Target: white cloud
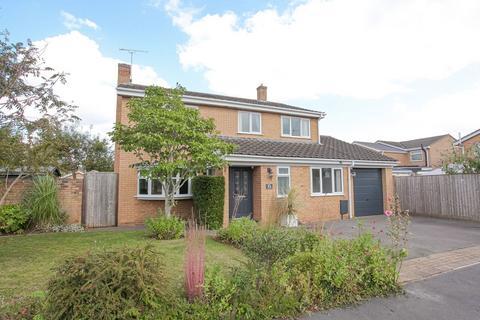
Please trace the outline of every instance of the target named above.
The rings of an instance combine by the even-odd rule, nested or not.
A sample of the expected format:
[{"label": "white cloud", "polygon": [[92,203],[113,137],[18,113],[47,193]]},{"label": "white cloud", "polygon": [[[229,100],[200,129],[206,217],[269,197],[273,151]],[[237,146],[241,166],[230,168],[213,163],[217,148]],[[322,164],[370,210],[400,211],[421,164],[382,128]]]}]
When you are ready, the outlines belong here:
[{"label": "white cloud", "polygon": [[93,21],[86,18],[80,18],[76,17],[72,14],[64,11],[61,11],[61,15],[63,19],[63,22],[64,26],[71,30],[81,29],[84,26],[95,30],[99,29],[99,26]]},{"label": "white cloud", "polygon": [[184,68],[202,71],[212,91],[251,97],[257,84],[263,83],[269,86],[269,97],[273,100],[314,99],[325,93],[362,99],[375,99],[384,97],[389,94],[412,90],[409,84],[418,79],[438,80],[447,78],[454,73],[471,64],[480,62],[480,0],[466,0],[459,2],[455,0],[356,1],[336,0],[331,1],[309,0],[290,6],[283,12],[270,8],[259,11],[242,20],[236,13],[209,14],[198,17],[194,9],[182,7],[180,0],[170,0],[163,6],[172,17],[173,23],[186,33],[188,40],[178,48],[179,59]]},{"label": "white cloud", "polygon": [[[40,48],[44,48],[43,58],[46,65],[51,67],[58,71],[63,71],[68,73],[66,85],[56,85],[56,93],[64,100],[78,105],[77,115],[82,118],[82,125],[86,128],[93,125],[93,132],[104,134],[112,129],[115,120],[116,100],[117,64],[122,61],[105,56],[101,53],[98,43],[76,30],[69,33],[47,38],[33,43]],[[134,64],[132,72],[133,80],[136,83],[149,85],[153,84],[168,86],[167,82],[159,77],[151,67]]]}]

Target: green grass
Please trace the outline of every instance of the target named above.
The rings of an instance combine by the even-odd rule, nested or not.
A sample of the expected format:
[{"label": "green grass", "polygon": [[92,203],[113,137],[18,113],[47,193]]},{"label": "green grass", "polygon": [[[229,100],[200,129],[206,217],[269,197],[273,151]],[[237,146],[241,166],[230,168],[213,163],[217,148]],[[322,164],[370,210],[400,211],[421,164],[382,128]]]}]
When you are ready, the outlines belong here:
[{"label": "green grass", "polygon": [[[35,291],[46,289],[46,284],[53,273],[52,269],[67,257],[84,253],[90,250],[123,246],[136,246],[151,243],[157,248],[165,261],[167,275],[181,282],[183,277],[184,239],[176,240],[152,240],[145,237],[144,231],[93,231],[95,232],[35,234],[15,236],[0,237],[0,303],[30,295]],[[240,263],[243,259],[241,252],[229,246],[219,243],[208,237],[206,247],[206,266],[216,264],[227,267]]]}]

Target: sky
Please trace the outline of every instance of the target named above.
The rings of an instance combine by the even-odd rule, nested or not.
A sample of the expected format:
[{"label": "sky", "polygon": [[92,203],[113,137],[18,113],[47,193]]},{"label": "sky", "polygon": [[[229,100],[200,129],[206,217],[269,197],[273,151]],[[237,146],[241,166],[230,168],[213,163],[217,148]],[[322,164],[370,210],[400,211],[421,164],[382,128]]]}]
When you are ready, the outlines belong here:
[{"label": "sky", "polygon": [[115,117],[117,63],[129,61],[129,55],[119,48],[130,48],[148,51],[134,56],[133,83],[173,86],[178,82],[189,90],[252,98],[256,97],[256,87],[262,83],[268,87],[268,100],[285,103],[326,112],[326,117],[320,123],[320,133],[348,141],[405,140],[444,134],[464,135],[480,128],[480,0],[348,0],[192,1],[172,0],[107,1],[2,0],[0,4],[0,29],[8,29],[12,41],[32,40],[42,51],[45,64],[68,74],[67,84],[55,89],[62,98],[79,106],[77,113],[82,119],[82,127],[102,135],[111,130]]}]

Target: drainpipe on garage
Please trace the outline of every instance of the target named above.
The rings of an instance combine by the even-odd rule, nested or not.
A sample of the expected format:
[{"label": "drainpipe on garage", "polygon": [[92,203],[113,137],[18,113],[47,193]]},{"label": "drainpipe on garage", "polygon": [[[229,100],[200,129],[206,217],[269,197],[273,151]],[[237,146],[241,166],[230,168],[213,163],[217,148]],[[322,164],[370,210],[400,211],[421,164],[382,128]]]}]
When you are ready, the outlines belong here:
[{"label": "drainpipe on garage", "polygon": [[348,185],[349,191],[348,189],[349,195],[349,218],[352,219],[353,219],[353,210],[352,191],[352,179],[351,177],[352,173],[351,171],[355,164],[355,163],[353,160],[352,163],[348,171]]}]

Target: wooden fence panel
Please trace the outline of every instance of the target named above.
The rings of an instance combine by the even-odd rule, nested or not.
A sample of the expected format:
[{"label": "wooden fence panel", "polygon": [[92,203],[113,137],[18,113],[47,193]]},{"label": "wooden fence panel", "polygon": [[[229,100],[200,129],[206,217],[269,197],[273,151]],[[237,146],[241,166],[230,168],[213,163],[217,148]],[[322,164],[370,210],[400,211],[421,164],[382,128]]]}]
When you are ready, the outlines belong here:
[{"label": "wooden fence panel", "polygon": [[416,176],[410,177],[395,177],[395,183],[396,191],[399,196],[402,208],[407,209],[413,214],[426,215],[467,220],[473,220],[480,221],[480,174],[463,174],[461,175]]},{"label": "wooden fence panel", "polygon": [[115,226],[117,222],[117,174],[110,172],[89,172],[85,174],[84,183],[84,201],[82,221],[87,227],[104,227]]}]

